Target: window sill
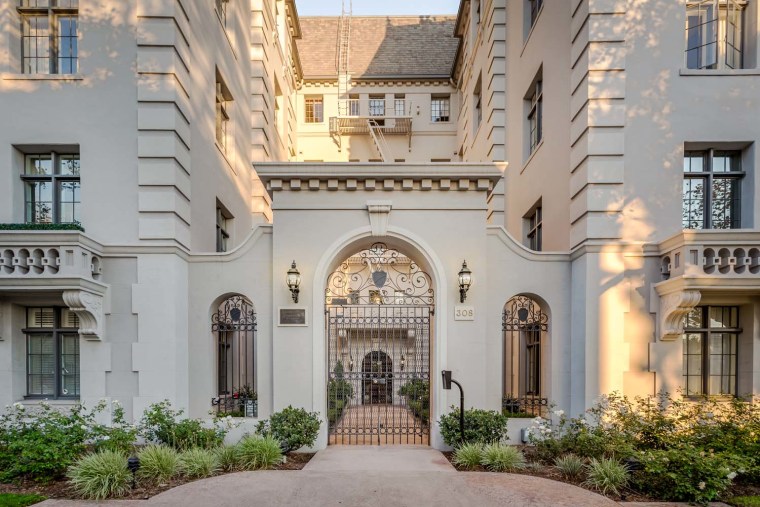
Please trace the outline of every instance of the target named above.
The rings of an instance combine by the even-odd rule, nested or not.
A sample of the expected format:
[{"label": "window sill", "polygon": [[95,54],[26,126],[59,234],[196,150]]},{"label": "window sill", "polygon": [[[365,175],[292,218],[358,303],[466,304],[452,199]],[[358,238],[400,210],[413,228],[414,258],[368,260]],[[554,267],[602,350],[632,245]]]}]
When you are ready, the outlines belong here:
[{"label": "window sill", "polygon": [[680,76],[710,76],[708,77],[717,76],[760,76],[760,69],[686,69],[682,68],[678,71]]},{"label": "window sill", "polygon": [[80,81],[84,79],[84,76],[80,74],[34,74],[12,73],[1,73],[0,78],[3,80],[35,81]]},{"label": "window sill", "polygon": [[26,408],[36,408],[46,404],[52,407],[64,408],[76,406],[80,404],[80,398],[74,398],[48,399],[39,397],[26,397],[18,402]]},{"label": "window sill", "polygon": [[522,174],[527,168],[532,161],[543,145],[544,144],[544,140],[543,137],[523,165],[522,170],[521,168],[520,174]]}]

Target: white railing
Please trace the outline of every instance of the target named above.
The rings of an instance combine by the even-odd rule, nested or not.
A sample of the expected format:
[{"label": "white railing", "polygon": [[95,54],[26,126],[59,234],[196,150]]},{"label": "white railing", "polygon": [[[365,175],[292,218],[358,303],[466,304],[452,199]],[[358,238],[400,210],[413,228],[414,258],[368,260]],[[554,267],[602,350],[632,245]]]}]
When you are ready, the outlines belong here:
[{"label": "white railing", "polygon": [[0,279],[17,278],[83,278],[93,280],[100,279],[102,271],[101,257],[90,247],[83,244],[80,233],[63,233],[57,232],[48,237],[45,233],[33,233],[25,231],[0,232]]},{"label": "white railing", "polygon": [[664,280],[681,276],[720,277],[760,277],[760,231],[733,230],[719,231],[685,231],[681,234],[667,240],[660,244],[661,270]]}]

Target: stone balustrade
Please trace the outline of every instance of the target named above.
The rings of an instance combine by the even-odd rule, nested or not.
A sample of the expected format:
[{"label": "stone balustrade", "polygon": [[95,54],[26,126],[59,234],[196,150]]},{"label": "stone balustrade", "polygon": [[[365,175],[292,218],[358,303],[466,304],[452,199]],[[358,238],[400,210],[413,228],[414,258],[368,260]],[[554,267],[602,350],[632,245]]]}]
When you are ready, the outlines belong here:
[{"label": "stone balustrade", "polygon": [[686,231],[660,244],[661,271],[664,280],[681,276],[694,277],[727,277],[740,278],[760,276],[760,232],[743,230],[712,230],[708,231]]},{"label": "stone balustrade", "polygon": [[80,233],[45,233],[26,231],[0,232],[0,279],[17,278],[81,278],[98,281],[102,272],[101,258],[88,243]]}]

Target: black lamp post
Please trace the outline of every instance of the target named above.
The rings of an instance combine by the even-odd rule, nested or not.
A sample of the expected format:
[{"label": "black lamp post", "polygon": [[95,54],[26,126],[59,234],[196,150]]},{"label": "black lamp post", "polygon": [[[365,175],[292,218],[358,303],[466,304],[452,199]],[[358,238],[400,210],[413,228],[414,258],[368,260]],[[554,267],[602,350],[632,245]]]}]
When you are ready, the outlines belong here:
[{"label": "black lamp post", "polygon": [[140,461],[138,457],[134,455],[128,458],[127,465],[128,470],[132,473],[132,489],[134,489],[136,485],[136,474],[140,467]]},{"label": "black lamp post", "polygon": [[452,378],[452,372],[449,370],[442,370],[443,386],[444,390],[450,390],[452,382],[458,387],[460,391],[460,432],[461,442],[465,444],[464,416],[464,398],[463,389],[460,383],[453,379]]}]

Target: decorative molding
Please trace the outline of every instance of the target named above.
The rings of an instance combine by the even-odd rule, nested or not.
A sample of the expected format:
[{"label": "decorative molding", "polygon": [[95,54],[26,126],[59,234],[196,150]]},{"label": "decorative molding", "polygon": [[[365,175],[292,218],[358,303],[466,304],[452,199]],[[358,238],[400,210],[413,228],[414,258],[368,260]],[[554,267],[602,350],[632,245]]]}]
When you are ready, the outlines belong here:
[{"label": "decorative molding", "polygon": [[660,296],[659,316],[660,334],[662,341],[670,341],[678,339],[682,336],[684,328],[684,317],[694,308],[698,305],[701,299],[701,292],[697,290],[684,290]]},{"label": "decorative molding", "polygon": [[62,295],[64,303],[78,316],[80,322],[79,333],[82,338],[93,341],[99,341],[103,339],[103,325],[104,321],[103,304],[103,296],[80,290],[66,290]]},{"label": "decorative molding", "polygon": [[367,207],[373,237],[383,237],[387,235],[390,213],[392,209],[392,201],[367,201]]}]

